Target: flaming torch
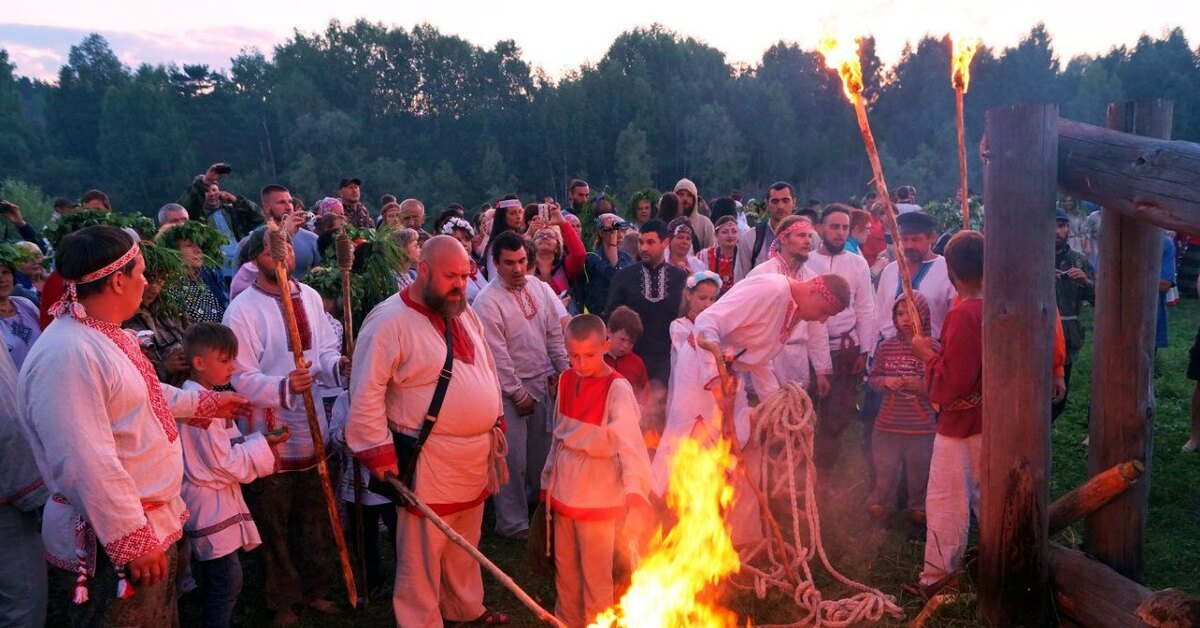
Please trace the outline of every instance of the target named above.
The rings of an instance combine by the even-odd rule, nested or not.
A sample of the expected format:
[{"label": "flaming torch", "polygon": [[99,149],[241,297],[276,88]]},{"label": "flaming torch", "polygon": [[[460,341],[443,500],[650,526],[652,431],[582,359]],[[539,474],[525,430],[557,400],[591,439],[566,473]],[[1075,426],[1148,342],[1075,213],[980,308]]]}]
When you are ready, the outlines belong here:
[{"label": "flaming torch", "polygon": [[970,78],[970,65],[979,44],[978,39],[951,35],[952,62],[951,73],[951,81],[956,97],[956,119],[958,156],[960,176],[960,196],[964,230],[970,229],[970,216],[968,198],[968,180],[964,134],[964,94],[968,91]]},{"label": "flaming torch", "polygon": [[[846,96],[854,106],[858,124],[871,165],[876,189],[879,199],[885,206],[884,219],[893,236],[899,274],[910,315],[914,321],[921,321],[913,296],[911,272],[899,245],[899,234],[894,206],[891,201],[874,138],[869,123],[862,93],[864,87],[857,39],[854,42],[828,37],[819,41],[818,48],[827,67],[837,72],[841,79]],[[917,323],[913,335],[922,335],[921,326]]]}]

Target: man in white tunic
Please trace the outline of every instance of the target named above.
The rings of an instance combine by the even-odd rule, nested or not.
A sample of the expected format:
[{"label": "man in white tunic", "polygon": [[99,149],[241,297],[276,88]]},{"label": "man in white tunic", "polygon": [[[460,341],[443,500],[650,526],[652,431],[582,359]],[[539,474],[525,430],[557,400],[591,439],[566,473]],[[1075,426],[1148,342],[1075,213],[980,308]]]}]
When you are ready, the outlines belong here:
[{"label": "man in white tunic", "polygon": [[561,325],[554,307],[556,297],[545,282],[527,277],[528,257],[524,239],[516,233],[508,232],[496,237],[491,253],[497,274],[471,304],[482,324],[487,342],[496,363],[504,399],[509,479],[494,498],[496,510],[496,534],[508,538],[525,538],[529,528],[529,502],[537,500],[541,470],[544,466],[550,443],[549,391],[554,389],[552,380],[569,367]]},{"label": "man in white tunic", "polygon": [[0,626],[41,626],[45,624],[47,601],[47,572],[40,532],[39,509],[45,504],[49,494],[39,472],[27,438],[21,428],[18,417],[17,368],[6,350],[0,353],[0,539],[4,539],[0,546]]},{"label": "man in white tunic", "polygon": [[183,391],[159,382],[152,365],[120,324],[137,312],[146,283],[140,250],[129,235],[114,227],[98,226],[80,230],[61,241],[55,265],[67,284],[63,299],[52,309],[59,318],[47,328],[26,359],[19,378],[20,420],[52,497],[45,507],[42,536],[48,560],[76,587],[70,613],[73,625],[177,626],[176,587],[177,543],[189,514],[180,495],[183,467],[177,417],[226,417],[246,401],[233,393]]},{"label": "man in white tunic", "polygon": [[[345,432],[347,445],[378,480],[400,471],[394,437],[415,440],[424,421],[447,353],[447,325],[451,333],[452,368],[447,391],[436,422],[417,458],[413,487],[416,495],[473,545],[479,542],[485,498],[500,487],[492,467],[492,454],[503,438],[499,425],[503,412],[500,384],[480,320],[466,304],[466,287],[471,267],[464,248],[451,237],[440,235],[430,239],[422,249],[416,280],[409,287],[379,304],[366,318],[355,349],[356,370],[350,385],[350,413]],[[397,625],[406,628],[442,627],[444,621],[478,621],[490,624],[507,623],[507,617],[484,607],[480,565],[413,508],[399,510],[396,538],[397,562],[393,604]]]},{"label": "man in white tunic", "polygon": [[808,259],[805,267],[817,274],[836,274],[844,278],[850,287],[851,306],[826,321],[832,367],[829,392],[819,403],[819,423],[814,446],[814,458],[818,465],[827,468],[837,461],[840,450],[842,434],[851,421],[858,418],[857,399],[869,350],[868,341],[874,337],[874,295],[869,266],[861,255],[846,251],[844,247],[849,236],[851,207],[839,204],[831,204],[825,208],[821,216],[821,245]]},{"label": "man in white tunic", "polygon": [[[291,280],[288,290],[308,368],[296,368],[288,329],[283,312],[283,289],[276,281],[275,264],[267,247],[264,227],[249,236],[247,254],[260,270],[253,284],[231,302],[222,321],[237,335],[238,348],[232,385],[268,418],[244,430],[248,432],[268,432],[287,425],[292,436],[277,448],[279,473],[259,479],[244,492],[262,536],[265,562],[265,593],[268,607],[276,613],[276,623],[286,625],[296,622],[293,606],[303,603],[323,613],[337,612],[336,606],[327,599],[330,573],[337,573],[331,560],[333,540],[302,394],[313,389],[315,380],[329,387],[340,387],[350,362],[339,354],[338,337],[326,317],[321,296],[308,286]],[[327,436],[327,421],[322,403],[314,404],[323,439]],[[295,257],[288,243],[286,265],[290,276]]]},{"label": "man in white tunic", "polygon": [[[828,394],[832,369],[827,330],[823,321],[809,320],[802,325],[795,325],[786,344],[773,363],[776,377],[782,382],[798,382],[807,389],[810,384],[810,369],[815,375],[816,393],[819,398]],[[813,249],[814,237],[813,225],[806,217],[790,216],[780,221],[777,237],[772,244],[769,259],[751,270],[747,277],[765,274],[779,274],[801,281],[809,281],[818,275],[807,267],[807,261]],[[764,394],[756,390],[760,399]]]}]

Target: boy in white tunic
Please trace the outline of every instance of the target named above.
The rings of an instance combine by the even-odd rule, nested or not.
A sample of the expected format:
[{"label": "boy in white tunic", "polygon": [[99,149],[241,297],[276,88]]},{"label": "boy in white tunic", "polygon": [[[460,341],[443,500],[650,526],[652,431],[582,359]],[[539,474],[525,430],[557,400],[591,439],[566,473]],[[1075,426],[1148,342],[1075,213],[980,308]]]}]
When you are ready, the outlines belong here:
[{"label": "boy in white tunic", "polygon": [[176,417],[225,417],[246,403],[238,394],[180,390],[158,382],[154,369],[131,336],[118,327],[138,310],[146,283],[140,250],[128,234],[112,227],[96,225],[76,232],[61,240],[55,265],[67,284],[63,297],[52,309],[57,318],[36,343],[23,364],[18,383],[21,423],[52,497],[45,507],[42,534],[48,560],[76,587],[70,613],[73,625],[169,626],[178,624],[175,589],[176,545],[189,514],[180,495],[183,465]]},{"label": "boy in white tunic", "polygon": [[[255,482],[247,490],[248,503],[263,537],[266,567],[265,590],[268,607],[276,612],[276,624],[289,625],[298,621],[292,607],[303,603],[322,613],[336,613],[337,607],[326,598],[332,566],[332,536],[302,394],[313,389],[316,380],[329,387],[340,387],[349,370],[349,359],[339,355],[338,337],[326,317],[320,295],[311,288],[293,280],[283,288],[276,283],[275,263],[265,245],[265,229],[258,229],[249,236],[247,253],[259,269],[255,282],[231,302],[222,321],[238,336],[238,349],[232,386],[263,411],[265,420],[246,427],[248,431],[270,432],[286,425],[292,437],[278,447],[278,473]],[[296,368],[288,329],[283,313],[284,288],[292,304],[308,368]],[[327,428],[323,404],[317,403],[314,408],[325,439]],[[286,266],[290,271],[295,259],[290,243],[287,247]]]},{"label": "boy in white tunic", "polygon": [[607,332],[602,318],[588,314],[574,317],[566,329],[566,344],[572,367],[560,377],[552,449],[542,474],[541,486],[551,514],[557,596],[555,614],[572,628],[585,626],[613,603],[613,558],[618,540],[617,520],[626,517],[620,536],[622,543],[641,539],[654,516],[648,500],[650,465],[639,427],[640,410],[631,385],[605,362],[604,355],[608,347]]},{"label": "boy in white tunic", "polygon": [[[261,544],[260,536],[243,498],[240,485],[274,473],[277,460],[272,448],[288,439],[289,433],[286,424],[277,432],[265,434],[254,432],[244,436],[233,421],[213,420],[206,424],[188,425],[181,429],[184,464],[183,498],[193,515],[184,527],[195,558],[202,563],[206,585],[203,592],[203,625],[207,628],[225,628],[231,625],[233,610],[242,586],[242,571],[237,550],[249,551]],[[190,367],[190,379],[183,384],[183,390],[205,391],[228,384],[232,376],[237,348],[237,338],[229,328],[216,323],[200,322],[185,331],[183,350]]]}]

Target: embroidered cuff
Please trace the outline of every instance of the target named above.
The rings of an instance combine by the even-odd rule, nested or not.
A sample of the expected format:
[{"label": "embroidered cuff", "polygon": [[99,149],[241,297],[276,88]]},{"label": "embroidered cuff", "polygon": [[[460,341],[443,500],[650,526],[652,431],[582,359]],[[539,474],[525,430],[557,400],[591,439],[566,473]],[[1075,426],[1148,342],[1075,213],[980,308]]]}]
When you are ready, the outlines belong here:
[{"label": "embroidered cuff", "polygon": [[375,470],[390,466],[397,465],[398,463],[394,446],[390,444],[374,447],[354,454],[369,470]]},{"label": "embroidered cuff", "polygon": [[285,377],[280,380],[279,387],[279,407],[288,410],[292,410],[291,401],[292,394],[288,378]]},{"label": "embroidered cuff", "polygon": [[220,403],[220,394],[213,391],[199,391],[199,397],[196,409],[195,416],[206,418],[216,417],[217,410]]},{"label": "embroidered cuff", "polygon": [[114,565],[121,566],[146,553],[158,548],[160,544],[148,522],[139,528],[111,542],[105,544],[104,549]]}]

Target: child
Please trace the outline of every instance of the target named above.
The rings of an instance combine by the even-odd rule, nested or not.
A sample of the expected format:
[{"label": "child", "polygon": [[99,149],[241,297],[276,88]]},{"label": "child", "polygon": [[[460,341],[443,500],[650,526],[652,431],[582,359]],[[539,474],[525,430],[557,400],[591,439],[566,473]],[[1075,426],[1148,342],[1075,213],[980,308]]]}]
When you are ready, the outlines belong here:
[{"label": "child", "polygon": [[[371,591],[386,583],[387,579],[381,560],[382,554],[379,547],[379,520],[383,521],[389,533],[389,538],[395,539],[397,520],[397,508],[388,498],[366,490],[370,479],[369,472],[363,464],[358,466],[362,495],[362,528],[364,537],[363,550],[366,569],[366,591]],[[353,459],[345,443],[345,430],[349,409],[349,392],[342,392],[333,403],[329,432],[330,443],[335,447],[341,448],[344,454],[338,490],[338,495],[348,516],[349,523],[346,529],[352,551],[357,551],[357,536],[359,525],[355,501],[354,468]]]},{"label": "child", "polygon": [[[652,467],[652,488],[657,495],[664,495],[667,489],[671,462],[678,440],[692,433],[699,417],[712,417],[713,403],[711,395],[674,394],[679,390],[687,389],[685,382],[708,381],[716,371],[710,352],[697,348],[692,335],[695,319],[715,301],[720,291],[721,279],[715,272],[700,271],[687,278],[679,317],[671,323],[669,330],[672,345],[671,354],[671,382],[668,396],[666,422],[661,443],[655,454]],[[720,433],[714,426],[713,437]]]},{"label": "child", "polygon": [[[184,464],[182,496],[192,516],[183,526],[197,560],[203,564],[207,582],[203,603],[204,627],[229,627],[233,610],[242,586],[242,572],[237,550],[249,550],[261,544],[261,539],[246,505],[239,485],[273,473],[277,460],[272,448],[288,439],[290,434],[286,426],[276,433],[243,435],[232,421],[214,420],[205,425],[185,425],[180,430]],[[201,322],[185,331],[183,346],[191,371],[191,378],[182,385],[183,390],[208,390],[229,384],[234,368],[233,360],[237,352],[237,339],[230,328],[211,322]]]},{"label": "child", "polygon": [[640,316],[628,306],[618,306],[608,317],[609,348],[604,357],[606,363],[624,377],[631,385],[639,402],[644,404],[648,393],[649,379],[644,362],[632,349],[642,334],[643,328]]},{"label": "child", "polygon": [[574,317],[566,328],[565,341],[571,368],[560,376],[552,444],[540,485],[551,517],[557,597],[555,614],[570,627],[585,626],[613,603],[613,556],[617,541],[617,520],[626,517],[620,539],[641,540],[652,517],[648,500],[649,460],[640,434],[638,405],[628,382],[605,363],[604,355],[609,348],[605,324],[598,316],[587,314]]},{"label": "child", "polygon": [[920,583],[923,593],[930,596],[948,583],[960,564],[968,539],[970,511],[978,511],[979,503],[982,415],[982,343],[984,238],[978,231],[961,231],[950,239],[944,253],[950,278],[961,300],[947,312],[942,328],[940,352],[931,338],[924,337],[913,339],[913,352],[924,362],[928,400],[941,406],[930,466],[926,501],[927,537]]},{"label": "child", "polygon": [[[894,503],[897,486],[903,474],[907,489],[907,513],[910,523],[909,540],[924,541],[925,498],[937,416],[925,389],[925,365],[913,354],[912,343],[916,328],[905,297],[901,296],[894,305],[892,316],[898,334],[878,344],[868,381],[871,387],[883,395],[875,423],[871,454],[875,477],[874,486],[866,502],[870,516],[881,519],[890,513],[889,505]],[[931,330],[929,307],[923,295],[914,291],[913,298],[920,316],[921,335],[928,336]],[[934,351],[940,349],[935,342]]]}]

